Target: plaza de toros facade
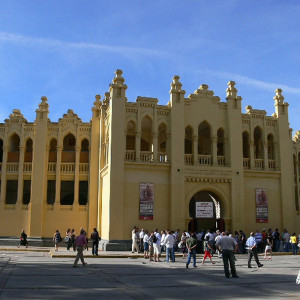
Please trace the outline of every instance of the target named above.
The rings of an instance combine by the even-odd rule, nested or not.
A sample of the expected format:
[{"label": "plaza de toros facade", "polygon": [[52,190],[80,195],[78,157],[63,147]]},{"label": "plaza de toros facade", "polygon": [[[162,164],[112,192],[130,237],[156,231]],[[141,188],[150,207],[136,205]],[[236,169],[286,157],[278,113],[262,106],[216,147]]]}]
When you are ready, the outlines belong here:
[{"label": "plaza de toros facade", "polygon": [[0,126],[0,172],[1,178],[0,215],[0,237],[18,236],[23,228],[32,237],[43,240],[51,237],[57,228],[63,233],[68,228],[87,228],[89,235],[96,226],[102,238],[103,247],[110,250],[127,248],[133,226],[150,229],[186,229],[195,230],[214,228],[248,231],[265,228],[287,228],[290,232],[299,230],[299,185],[300,135],[297,131],[293,141],[288,116],[288,107],[280,89],[275,90],[275,113],[268,117],[265,111],[246,106],[246,114],[241,111],[242,98],[238,95],[233,80],[228,83],[226,101],[222,102],[204,83],[192,94],[186,97],[178,76],[174,76],[170,92],[170,100],[167,105],[159,105],[156,98],[138,97],[135,102],[129,102],[126,97],[126,87],[121,69],[117,71],[109,90],[102,99],[98,94],[92,108],[91,122],[83,122],[71,109],[57,122],[51,122],[48,118],[48,98],[42,97],[33,123],[27,121],[17,108]]}]

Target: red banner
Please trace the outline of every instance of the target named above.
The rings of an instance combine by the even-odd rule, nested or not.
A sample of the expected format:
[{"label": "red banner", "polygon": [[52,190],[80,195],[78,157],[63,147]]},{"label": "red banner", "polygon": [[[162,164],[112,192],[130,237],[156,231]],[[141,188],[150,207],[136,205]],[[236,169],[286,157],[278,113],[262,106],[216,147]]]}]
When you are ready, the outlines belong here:
[{"label": "red banner", "polygon": [[140,195],[139,214],[139,219],[142,220],[153,220],[154,210],[154,184],[152,183],[140,183]]},{"label": "red banner", "polygon": [[267,189],[263,189],[259,188],[261,189],[256,189],[256,222],[259,223],[268,223],[268,200],[266,190]]}]

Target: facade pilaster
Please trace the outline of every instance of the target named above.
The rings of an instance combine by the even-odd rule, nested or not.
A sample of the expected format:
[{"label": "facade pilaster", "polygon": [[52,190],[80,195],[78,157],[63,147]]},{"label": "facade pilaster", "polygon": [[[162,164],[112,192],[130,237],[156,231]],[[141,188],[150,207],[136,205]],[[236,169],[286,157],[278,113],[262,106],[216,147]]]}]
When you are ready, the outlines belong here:
[{"label": "facade pilaster", "polygon": [[31,201],[30,218],[29,235],[33,237],[41,237],[43,233],[43,211],[45,202],[45,193],[47,185],[47,168],[48,164],[47,157],[47,143],[48,121],[48,101],[47,97],[41,97],[42,102],[39,104],[39,108],[36,110],[35,131],[35,136],[33,154],[32,168]]},{"label": "facade pilaster", "polygon": [[268,151],[268,143],[266,140],[263,144],[264,148],[264,170],[269,170],[269,166]]},{"label": "facade pilaster", "polygon": [[254,154],[254,142],[252,139],[250,142],[249,140],[250,152],[250,169],[254,169],[255,165],[254,159],[255,161]]},{"label": "facade pilaster", "polygon": [[290,131],[286,129],[289,128],[288,111],[288,103],[285,103],[281,88],[275,91],[275,97],[273,98],[275,102],[275,112],[277,119],[277,137],[280,142],[278,145],[278,157],[279,165],[281,173],[280,183],[281,189],[281,208],[279,208],[281,212],[282,218],[282,224],[278,224],[279,227],[288,228],[294,228],[294,224],[295,218],[292,218],[291,212],[296,212],[295,193],[294,185],[293,156],[290,154],[293,153],[293,142],[290,135]]},{"label": "facade pilaster", "polygon": [[212,154],[213,162],[213,166],[218,166],[217,150],[217,144],[218,138],[217,136],[213,136],[211,140],[212,140],[213,147],[212,148]]},{"label": "facade pilaster", "polygon": [[170,182],[171,186],[170,193],[170,201],[171,205],[170,216],[170,227],[175,228],[178,226],[183,229],[185,225],[185,218],[184,220],[185,212],[182,204],[184,200],[184,153],[185,122],[184,113],[184,98],[185,92],[182,88],[179,75],[175,75],[171,84],[170,97],[171,115],[170,119],[171,131],[171,167]]},{"label": "facade pilaster", "polygon": [[6,171],[8,152],[8,147],[4,145],[3,148],[3,158],[2,163],[1,180],[1,186],[0,203],[0,209],[3,209],[5,205],[6,197]]},{"label": "facade pilaster", "polygon": [[166,150],[167,158],[167,162],[170,162],[170,146],[171,140],[170,142],[171,136],[172,135],[168,134],[166,136]]},{"label": "facade pilaster", "polygon": [[[75,155],[75,170],[74,187],[74,197],[73,210],[75,210],[78,208],[79,202],[79,170],[80,152],[80,147],[77,142],[77,144],[75,147],[76,154]],[[80,135],[77,135],[76,140],[77,141],[79,136]]]},{"label": "facade pilaster", "polygon": [[156,132],[152,134],[153,142],[153,161],[156,162],[158,161],[158,133]]},{"label": "facade pilaster", "polygon": [[228,150],[227,152],[228,148],[228,140],[229,139],[225,138],[224,139],[223,145],[224,149],[225,165],[226,166],[228,166],[228,157],[227,159],[228,155]]},{"label": "facade pilaster", "polygon": [[17,209],[21,208],[23,195],[23,168],[24,164],[25,148],[23,143],[22,143],[19,148],[20,153],[19,158],[19,162],[18,179],[18,191],[16,207]]},{"label": "facade pilaster", "polygon": [[[56,172],[56,180],[55,195],[54,210],[55,210],[59,209],[60,205],[60,198],[61,180],[61,170],[62,152],[63,148],[61,145],[57,145],[57,153]],[[60,139],[58,139],[58,143],[60,143]]]},{"label": "facade pilaster", "polygon": [[136,136],[135,134],[136,140],[135,144],[136,148],[136,161],[140,161],[140,157],[141,141],[141,132],[136,132]]},{"label": "facade pilaster", "polygon": [[110,241],[113,240],[124,240],[127,232],[123,226],[124,218],[124,162],[126,145],[124,136],[125,120],[126,109],[125,105],[127,100],[126,97],[126,91],[127,87],[124,83],[125,80],[122,76],[122,70],[116,70],[110,89],[109,124],[109,137],[108,141],[109,145],[108,150],[108,166],[106,175],[106,179],[107,184],[103,185],[103,191],[109,199],[108,203],[102,201],[102,212],[101,229],[102,239]]},{"label": "facade pilaster", "polygon": [[100,95],[96,95],[94,105],[92,109],[91,132],[91,137],[89,153],[89,177],[88,208],[89,212],[88,225],[88,231],[90,235],[94,227],[96,227],[100,233],[101,231],[99,216],[101,215],[100,187],[101,185],[101,176],[100,172],[101,168],[101,162],[100,162],[102,154],[101,146],[102,136],[102,131],[101,133],[102,125],[101,110],[102,104]]},{"label": "facade pilaster", "polygon": [[234,222],[231,227],[238,228],[245,228],[245,205],[244,196],[243,155],[240,154],[243,153],[242,130],[242,116],[241,107],[242,97],[238,96],[234,81],[229,81],[227,85],[229,86],[226,90],[227,98],[226,96],[227,104],[227,129],[228,135],[227,134],[228,141],[227,154],[227,164],[231,167],[233,171],[232,178],[231,191],[232,195],[231,202],[231,215]]},{"label": "facade pilaster", "polygon": [[195,166],[199,165],[198,154],[198,135],[193,135],[193,140],[192,138],[193,146],[193,165]]}]

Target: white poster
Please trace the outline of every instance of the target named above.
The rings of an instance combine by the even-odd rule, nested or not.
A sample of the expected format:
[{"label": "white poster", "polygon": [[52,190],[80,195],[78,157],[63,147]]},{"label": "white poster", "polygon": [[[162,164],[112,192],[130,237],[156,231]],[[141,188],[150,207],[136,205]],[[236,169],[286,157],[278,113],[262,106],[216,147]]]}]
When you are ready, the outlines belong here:
[{"label": "white poster", "polygon": [[211,202],[196,202],[196,218],[213,218],[213,203]]}]

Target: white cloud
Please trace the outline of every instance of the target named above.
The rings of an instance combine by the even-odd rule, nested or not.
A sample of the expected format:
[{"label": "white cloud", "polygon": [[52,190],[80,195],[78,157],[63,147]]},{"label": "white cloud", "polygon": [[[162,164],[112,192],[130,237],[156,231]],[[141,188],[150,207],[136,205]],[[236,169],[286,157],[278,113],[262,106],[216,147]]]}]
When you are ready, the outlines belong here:
[{"label": "white cloud", "polygon": [[237,82],[237,84],[240,83],[248,85],[253,87],[262,89],[267,90],[271,90],[275,91],[278,87],[279,88],[283,90],[283,92],[299,95],[300,95],[300,88],[291,87],[284,84],[267,82],[248,77],[243,75],[231,73],[215,71],[211,70],[202,70],[197,72],[201,73],[205,73],[214,76],[216,76],[230,80],[233,80]]},{"label": "white cloud", "polygon": [[56,48],[64,48],[84,50],[94,50],[114,53],[118,53],[125,56],[132,55],[160,56],[161,57],[170,57],[170,55],[174,56],[174,54],[165,51],[154,49],[143,48],[123,46],[115,46],[99,44],[82,42],[66,42],[59,40],[55,39],[39,38],[35,38],[27,36],[19,35],[6,32],[0,31],[0,42],[7,42],[22,46],[33,47],[39,46],[42,47],[46,47],[51,49]]}]

